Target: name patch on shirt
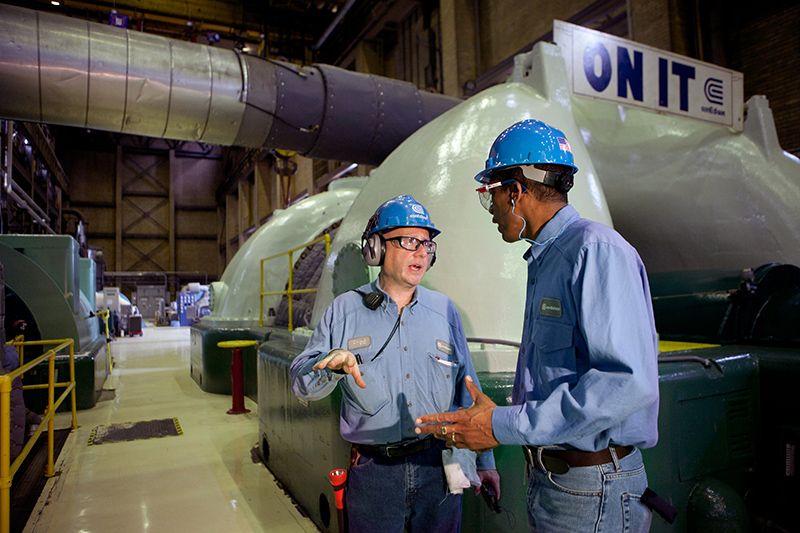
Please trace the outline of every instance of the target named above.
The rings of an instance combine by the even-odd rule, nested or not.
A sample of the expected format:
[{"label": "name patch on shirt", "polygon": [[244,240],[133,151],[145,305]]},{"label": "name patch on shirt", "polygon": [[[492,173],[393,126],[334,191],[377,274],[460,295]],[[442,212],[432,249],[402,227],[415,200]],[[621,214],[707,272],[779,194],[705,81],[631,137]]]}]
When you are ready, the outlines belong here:
[{"label": "name patch on shirt", "polygon": [[358,337],[352,338],[347,341],[347,346],[348,350],[360,349],[365,348],[371,346],[371,336],[362,336]]},{"label": "name patch on shirt", "polygon": [[452,355],[453,351],[453,349],[452,345],[442,340],[437,339],[436,342],[436,346],[438,350],[446,354],[451,355]]},{"label": "name patch on shirt", "polygon": [[540,309],[540,314],[543,316],[558,317],[562,317],[562,305],[560,300],[553,298],[543,298],[541,302]]}]

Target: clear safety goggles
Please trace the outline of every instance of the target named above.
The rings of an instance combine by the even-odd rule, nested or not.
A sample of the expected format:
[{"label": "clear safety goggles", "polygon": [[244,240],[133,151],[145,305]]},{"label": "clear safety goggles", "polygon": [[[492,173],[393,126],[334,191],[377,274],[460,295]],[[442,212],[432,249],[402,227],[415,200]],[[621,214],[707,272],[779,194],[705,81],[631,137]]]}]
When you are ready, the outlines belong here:
[{"label": "clear safety goggles", "polygon": [[385,238],[386,241],[394,241],[398,243],[401,248],[410,251],[417,251],[421,245],[427,254],[433,254],[436,252],[437,246],[435,242],[431,240],[421,240],[411,236],[397,236],[390,238]]},{"label": "clear safety goggles", "polygon": [[[506,169],[502,169],[493,174],[496,177],[501,177],[516,169],[521,169],[524,178],[537,182],[545,184],[549,184],[558,180],[563,174],[549,170],[539,169],[533,165],[521,165],[517,167],[510,167]],[[493,204],[491,189],[512,183],[519,180],[508,178],[492,183],[483,186],[476,189],[478,193],[481,204],[486,210],[491,211]],[[524,184],[520,183],[523,188],[523,193],[526,189]]]},{"label": "clear safety goggles", "polygon": [[493,197],[491,191],[492,189],[506,185],[514,182],[517,180],[511,179],[504,180],[488,184],[480,187],[476,189],[481,204],[486,210],[491,212],[493,205]]}]

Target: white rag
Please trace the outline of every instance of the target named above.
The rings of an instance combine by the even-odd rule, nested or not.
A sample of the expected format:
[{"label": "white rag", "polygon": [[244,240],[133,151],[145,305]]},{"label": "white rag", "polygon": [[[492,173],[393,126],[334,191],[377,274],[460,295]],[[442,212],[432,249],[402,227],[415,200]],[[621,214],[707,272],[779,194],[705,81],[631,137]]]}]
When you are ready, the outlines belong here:
[{"label": "white rag", "polygon": [[442,459],[449,490],[451,494],[463,494],[463,489],[468,488],[472,485],[477,486],[481,485],[476,466],[476,460],[477,454],[473,451],[467,449],[453,448],[448,448],[442,451]]}]

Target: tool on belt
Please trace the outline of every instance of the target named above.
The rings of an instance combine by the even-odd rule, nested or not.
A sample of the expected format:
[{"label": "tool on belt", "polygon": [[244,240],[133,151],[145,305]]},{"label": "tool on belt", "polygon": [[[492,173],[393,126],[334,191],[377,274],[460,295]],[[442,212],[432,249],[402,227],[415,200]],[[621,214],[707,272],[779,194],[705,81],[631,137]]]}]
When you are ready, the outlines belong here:
[{"label": "tool on belt", "polygon": [[677,515],[677,509],[669,502],[660,496],[648,487],[640,497],[640,502],[657,514],[670,524],[673,524]]},{"label": "tool on belt", "polygon": [[343,533],[348,529],[346,527],[344,509],[344,492],[347,479],[347,470],[342,468],[338,468],[331,470],[328,474],[328,479],[333,488],[335,500],[335,504],[337,511],[337,516],[338,532]]}]

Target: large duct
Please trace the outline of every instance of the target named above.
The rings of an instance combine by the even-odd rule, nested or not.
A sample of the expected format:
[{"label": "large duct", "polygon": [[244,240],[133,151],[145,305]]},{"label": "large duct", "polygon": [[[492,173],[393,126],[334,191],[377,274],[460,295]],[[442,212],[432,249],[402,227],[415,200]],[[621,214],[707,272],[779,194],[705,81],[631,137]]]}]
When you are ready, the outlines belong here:
[{"label": "large duct", "polygon": [[226,50],[7,5],[0,6],[0,117],[31,122],[41,122],[155,137],[237,146],[293,149],[310,157],[376,164],[419,127],[457,104],[459,100],[419,90],[410,83],[322,65],[301,68],[291,64],[263,59]]}]

